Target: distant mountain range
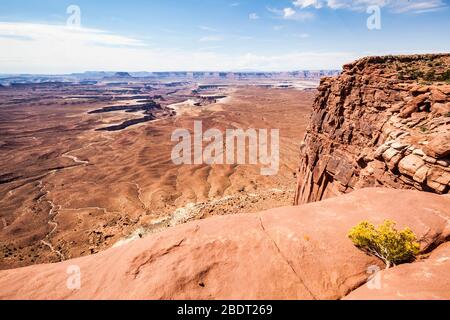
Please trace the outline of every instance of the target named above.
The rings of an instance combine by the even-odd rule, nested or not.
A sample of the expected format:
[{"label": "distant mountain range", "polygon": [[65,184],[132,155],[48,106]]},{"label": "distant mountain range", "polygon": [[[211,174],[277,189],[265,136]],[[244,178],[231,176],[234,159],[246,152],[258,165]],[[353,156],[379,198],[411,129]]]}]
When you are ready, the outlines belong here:
[{"label": "distant mountain range", "polygon": [[256,71],[228,72],[205,72],[203,71],[189,72],[182,71],[178,72],[133,72],[113,71],[109,72],[101,71],[89,71],[82,73],[75,73],[64,75],[44,75],[22,74],[0,74],[0,85],[6,86],[10,85],[19,84],[46,83],[53,82],[72,82],[77,83],[89,81],[113,80],[122,79],[141,79],[164,80],[168,79],[173,80],[247,80],[282,79],[317,80],[325,76],[334,76],[339,74],[341,70],[299,70],[301,71],[279,72],[260,72]]}]

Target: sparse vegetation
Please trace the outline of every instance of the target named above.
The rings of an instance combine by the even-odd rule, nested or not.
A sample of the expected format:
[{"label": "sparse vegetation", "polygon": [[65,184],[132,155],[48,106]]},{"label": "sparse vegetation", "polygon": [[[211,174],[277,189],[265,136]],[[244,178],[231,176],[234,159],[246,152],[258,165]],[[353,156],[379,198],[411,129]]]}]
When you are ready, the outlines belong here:
[{"label": "sparse vegetation", "polygon": [[412,70],[410,73],[410,77],[411,79],[416,80],[420,78],[423,78],[424,75],[422,71],[416,70]]},{"label": "sparse vegetation", "polygon": [[394,221],[387,220],[377,228],[372,224],[368,222],[362,222],[351,230],[348,236],[357,247],[381,259],[386,265],[386,269],[399,264],[413,261],[418,253],[419,253],[420,247],[416,240],[416,236],[409,228],[405,228],[403,231],[399,231],[395,228],[396,224]]},{"label": "sparse vegetation", "polygon": [[448,70],[441,75],[441,79],[439,80],[443,81],[450,82],[450,69]]},{"label": "sparse vegetation", "polygon": [[429,81],[434,81],[436,76],[436,74],[434,70],[432,69],[430,69],[423,77],[424,80]]},{"label": "sparse vegetation", "polygon": [[396,66],[396,70],[398,74],[399,80],[414,80],[418,81],[421,80],[425,83],[431,84],[432,82],[437,81],[447,82],[450,83],[450,70],[445,70],[447,71],[442,70],[440,63],[435,63],[432,67],[425,70],[416,69],[410,68],[405,69],[398,66]]}]

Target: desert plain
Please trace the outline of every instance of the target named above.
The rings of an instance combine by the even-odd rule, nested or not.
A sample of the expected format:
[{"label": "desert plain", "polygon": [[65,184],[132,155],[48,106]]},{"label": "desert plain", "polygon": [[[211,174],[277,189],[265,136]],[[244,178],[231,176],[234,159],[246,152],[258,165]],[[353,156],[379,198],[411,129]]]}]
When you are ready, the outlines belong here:
[{"label": "desert plain", "polygon": [[[292,205],[295,191],[300,139],[305,133],[315,94],[316,81],[306,81],[297,88],[277,85],[272,82],[261,85],[250,82],[200,85],[191,81],[134,81],[119,79],[95,83],[49,83],[14,85],[0,90],[0,233],[0,269],[11,269],[31,265],[56,262],[93,254],[114,246],[118,246],[176,225],[217,215],[251,213],[277,207]],[[175,165],[170,155],[175,144],[171,139],[172,132],[181,128],[193,130],[194,121],[202,121],[204,129],[280,129],[280,167],[276,176],[262,176],[258,165]]]}]

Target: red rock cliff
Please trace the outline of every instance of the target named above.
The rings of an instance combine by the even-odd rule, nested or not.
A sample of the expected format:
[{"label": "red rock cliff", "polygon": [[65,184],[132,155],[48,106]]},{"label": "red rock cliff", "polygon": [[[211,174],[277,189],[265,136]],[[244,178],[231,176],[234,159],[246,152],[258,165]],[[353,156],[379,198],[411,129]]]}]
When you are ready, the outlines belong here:
[{"label": "red rock cliff", "polygon": [[380,186],[399,189],[414,189],[442,194],[449,192],[450,178],[450,54],[435,55],[393,56],[365,58],[345,66],[341,75],[334,78],[324,78],[321,82],[314,106],[310,125],[301,148],[301,162],[298,178],[298,189],[295,200],[297,204],[317,201],[362,188]]}]

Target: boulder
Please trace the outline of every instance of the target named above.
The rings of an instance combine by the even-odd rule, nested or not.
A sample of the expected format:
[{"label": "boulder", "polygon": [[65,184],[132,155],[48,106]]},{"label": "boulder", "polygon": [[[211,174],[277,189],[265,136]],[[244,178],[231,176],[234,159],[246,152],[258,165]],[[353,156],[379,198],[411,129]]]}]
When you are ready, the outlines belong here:
[{"label": "boulder", "polygon": [[430,170],[427,165],[426,167],[425,165],[421,167],[415,172],[415,173],[413,177],[414,181],[418,182],[419,183],[423,183],[426,181],[428,174],[429,170]]},{"label": "boulder", "polygon": [[449,155],[450,155],[450,131],[444,131],[444,132],[433,135],[428,143],[428,144],[423,147],[424,152],[429,156],[433,158],[443,158]]},{"label": "boulder", "polygon": [[412,87],[410,91],[411,91],[411,93],[416,95],[421,94],[422,94],[426,93],[430,91],[430,88],[428,86],[420,85],[416,85]]},{"label": "boulder", "polygon": [[410,117],[412,113],[419,111],[419,107],[421,107],[425,102],[428,99],[429,95],[427,94],[423,94],[414,98],[406,104],[406,105],[400,114],[401,119],[402,118],[406,118]]},{"label": "boulder", "polygon": [[429,173],[427,177],[427,185],[431,188],[435,190],[439,193],[444,193],[450,186],[450,173],[446,171],[439,169],[432,169]]},{"label": "boulder", "polygon": [[448,103],[433,103],[431,107],[431,112],[435,115],[440,116],[438,115],[445,116],[449,116],[450,114],[450,103],[446,102]]},{"label": "boulder", "polygon": [[442,85],[438,87],[438,90],[447,95],[450,95],[450,85],[446,84],[448,85]]},{"label": "boulder", "polygon": [[401,152],[393,148],[389,148],[383,155],[383,159],[387,162],[388,162],[393,158],[399,154]]},{"label": "boulder", "polygon": [[415,155],[409,155],[402,159],[399,163],[399,169],[401,173],[407,175],[411,177],[413,177],[420,168],[425,165],[425,163],[423,159]]},{"label": "boulder", "polygon": [[443,102],[447,101],[447,96],[443,92],[436,88],[431,91],[431,100],[434,102]]}]

